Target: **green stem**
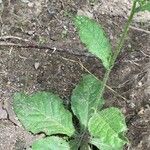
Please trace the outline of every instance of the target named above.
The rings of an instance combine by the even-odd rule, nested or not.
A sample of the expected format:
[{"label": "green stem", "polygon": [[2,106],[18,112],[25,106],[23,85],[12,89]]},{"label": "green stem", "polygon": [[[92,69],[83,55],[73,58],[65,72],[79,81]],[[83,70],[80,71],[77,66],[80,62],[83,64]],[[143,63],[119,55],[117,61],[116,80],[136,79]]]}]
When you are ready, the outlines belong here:
[{"label": "green stem", "polygon": [[123,46],[128,32],[130,24],[131,24],[133,17],[135,13],[136,5],[137,2],[135,1],[133,4],[131,12],[128,20],[124,29],[124,31],[121,38],[119,43],[116,49],[112,58],[111,64],[112,64],[111,70],[112,69],[119,54]]},{"label": "green stem", "polygon": [[126,24],[122,35],[118,45],[110,62],[111,65],[110,69],[107,70],[104,76],[103,81],[103,85],[100,93],[100,97],[102,97],[103,94],[106,86],[107,80],[108,82],[109,76],[111,71],[114,66],[116,60],[124,44],[129,28],[129,27],[131,23],[135,12],[136,6],[136,1],[134,1],[130,15]]},{"label": "green stem", "polygon": [[[130,25],[132,21],[135,11],[136,5],[136,1],[134,1],[130,15],[125,27],[122,35],[118,45],[110,62],[111,66],[110,69],[107,70],[104,76],[103,80],[103,84],[102,88],[100,92],[100,96],[101,98],[103,94],[106,86],[107,80],[108,82],[109,76],[111,71],[114,66],[116,60],[124,44],[128,31]],[[79,144],[80,147],[81,145],[81,143],[82,139],[81,137]],[[87,132],[85,131],[85,129],[83,133]]]}]

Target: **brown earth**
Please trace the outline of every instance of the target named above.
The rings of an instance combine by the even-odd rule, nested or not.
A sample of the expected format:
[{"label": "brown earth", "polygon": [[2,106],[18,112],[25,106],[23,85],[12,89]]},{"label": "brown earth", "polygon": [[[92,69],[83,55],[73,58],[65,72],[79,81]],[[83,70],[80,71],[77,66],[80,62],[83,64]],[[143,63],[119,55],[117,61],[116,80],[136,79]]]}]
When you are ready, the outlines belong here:
[{"label": "brown earth", "polygon": [[[130,0],[108,0],[108,2],[101,0],[40,0],[36,1],[28,0],[0,0],[0,73],[0,150],[19,150],[28,149],[35,138],[32,134],[25,131],[21,126],[14,114],[12,106],[12,95],[18,91],[23,91],[30,93],[37,91],[52,91],[59,94],[63,99],[65,104],[68,105],[70,96],[72,90],[79,81],[83,74],[87,72],[84,67],[101,79],[104,73],[104,69],[97,59],[87,52],[86,48],[82,45],[70,18],[67,14],[85,14],[93,18],[102,25],[107,33],[114,48],[126,22],[131,6]],[[106,104],[105,107],[114,106],[120,108],[125,115],[127,124],[129,129],[127,135],[131,144],[124,148],[130,150],[150,150],[150,60],[150,15],[147,13],[137,14],[129,31],[129,36],[126,41],[125,45],[112,71],[108,84],[114,91],[107,89],[105,93]],[[14,44],[17,46],[12,46]],[[20,45],[25,45],[24,47]]]}]

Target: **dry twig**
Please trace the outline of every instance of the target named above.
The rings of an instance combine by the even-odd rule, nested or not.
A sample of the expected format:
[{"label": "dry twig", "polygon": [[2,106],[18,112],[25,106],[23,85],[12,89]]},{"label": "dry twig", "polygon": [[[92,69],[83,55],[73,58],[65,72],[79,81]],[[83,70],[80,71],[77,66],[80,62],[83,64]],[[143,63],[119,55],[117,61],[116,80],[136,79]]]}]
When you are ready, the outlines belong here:
[{"label": "dry twig", "polygon": [[2,36],[1,35],[0,40],[5,40],[12,39],[19,40],[27,42],[29,42],[29,40],[28,39],[24,39],[20,37],[12,36]]},{"label": "dry twig", "polygon": [[136,30],[140,32],[144,32],[145,33],[150,34],[150,31],[142,29],[143,28],[133,27],[135,26],[130,26],[131,29]]},{"label": "dry twig", "polygon": [[35,44],[30,44],[26,45],[28,44],[25,45],[12,43],[10,42],[0,42],[0,46],[10,47],[23,48],[31,48],[44,50],[48,49],[48,50],[52,51],[53,54],[56,50],[56,52],[66,53],[70,55],[80,56],[81,58],[82,56],[86,57],[84,56],[93,58],[95,57],[90,54],[85,52],[81,54],[81,53],[77,51],[75,52],[70,51],[59,48],[54,47],[46,46]]}]

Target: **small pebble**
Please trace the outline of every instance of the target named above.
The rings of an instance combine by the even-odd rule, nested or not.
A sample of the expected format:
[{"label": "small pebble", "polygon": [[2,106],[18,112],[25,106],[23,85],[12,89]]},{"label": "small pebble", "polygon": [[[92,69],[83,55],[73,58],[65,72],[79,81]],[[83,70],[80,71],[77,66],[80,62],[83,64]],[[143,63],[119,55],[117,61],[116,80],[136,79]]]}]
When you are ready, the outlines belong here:
[{"label": "small pebble", "polygon": [[142,107],[138,113],[138,115],[143,115],[144,113],[144,108]]},{"label": "small pebble", "polygon": [[138,86],[141,87],[142,86],[142,82],[138,82]]},{"label": "small pebble", "polygon": [[39,62],[35,62],[34,66],[36,70],[39,68],[40,64]]},{"label": "small pebble", "polygon": [[29,31],[27,32],[29,35],[33,35],[35,31]]},{"label": "small pebble", "polygon": [[20,0],[24,3],[29,3],[29,0]]},{"label": "small pebble", "polygon": [[128,105],[132,108],[136,107],[134,106],[136,105],[132,102]]},{"label": "small pebble", "polygon": [[28,3],[28,7],[33,8],[34,7],[34,3],[30,2]]}]

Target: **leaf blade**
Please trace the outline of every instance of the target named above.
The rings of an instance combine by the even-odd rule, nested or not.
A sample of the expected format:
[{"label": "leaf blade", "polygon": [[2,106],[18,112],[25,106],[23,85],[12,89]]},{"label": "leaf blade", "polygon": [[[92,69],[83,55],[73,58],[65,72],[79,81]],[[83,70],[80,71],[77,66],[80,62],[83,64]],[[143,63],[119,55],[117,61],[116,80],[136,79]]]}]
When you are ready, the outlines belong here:
[{"label": "leaf blade", "polygon": [[36,141],[32,144],[32,150],[55,150],[53,149],[58,150],[70,150],[70,147],[68,143],[63,139],[58,137],[52,136],[51,137],[47,137],[42,139],[40,139]]},{"label": "leaf blade", "polygon": [[150,1],[148,0],[137,0],[137,1],[139,5],[136,9],[135,12],[137,13],[141,11],[149,11],[150,13]]},{"label": "leaf blade", "polygon": [[101,59],[103,64],[106,69],[109,69],[110,65],[110,61],[112,54],[111,47],[108,38],[106,38],[105,32],[103,30],[101,26],[91,19],[87,18],[89,17],[81,16],[77,16],[75,19],[75,26],[77,27],[81,41],[85,44],[89,51],[90,52],[94,55]]},{"label": "leaf blade", "polygon": [[98,148],[98,149],[103,150],[117,150],[115,149],[114,149],[110,146],[106,144],[105,144],[102,142],[101,141],[99,138],[92,138],[90,141],[90,143]]},{"label": "leaf blade", "polygon": [[103,98],[100,98],[100,92],[102,85],[101,87],[101,82],[91,75],[85,75],[81,81],[76,87],[73,91],[73,93],[71,97],[71,107],[75,115],[77,116],[81,123],[85,127],[87,127],[88,121],[94,112],[95,110],[93,109],[97,108],[98,105],[99,107],[99,109],[103,106],[104,102]]},{"label": "leaf blade", "polygon": [[113,108],[104,109],[104,110],[100,112],[95,114],[89,121],[88,127],[89,131],[93,137],[99,139],[102,144],[101,145],[101,149],[104,146],[109,148],[110,147],[113,149],[117,149],[119,150],[123,148],[124,144],[128,143],[127,142],[124,138],[121,137],[127,129],[125,122],[124,116],[123,115],[120,111],[119,109],[115,108],[111,107]]},{"label": "leaf blade", "polygon": [[63,107],[62,100],[57,96],[51,93],[43,92],[39,92],[32,95],[33,96],[26,95],[22,93],[18,93],[14,95],[14,99],[13,104],[14,110],[17,116],[22,123],[25,128],[33,133],[45,132],[48,135],[60,133],[63,134],[70,136],[74,133],[75,130],[72,123],[72,116],[70,112]]}]

